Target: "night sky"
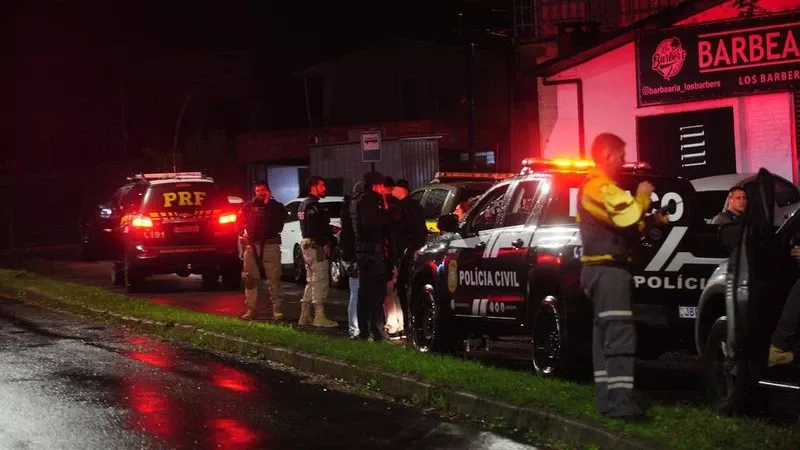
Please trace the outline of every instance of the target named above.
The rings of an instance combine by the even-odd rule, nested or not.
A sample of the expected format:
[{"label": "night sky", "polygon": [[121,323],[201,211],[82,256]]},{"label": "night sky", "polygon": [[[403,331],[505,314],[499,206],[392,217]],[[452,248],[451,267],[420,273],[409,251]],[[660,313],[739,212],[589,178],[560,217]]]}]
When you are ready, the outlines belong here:
[{"label": "night sky", "polygon": [[464,0],[384,2],[368,1],[331,2],[209,1],[32,1],[4,3],[1,48],[6,59],[2,71],[3,118],[1,131],[6,136],[0,170],[31,170],[141,157],[143,148],[169,148],[177,116],[189,90],[193,93],[182,126],[188,130],[222,129],[231,139],[241,132],[304,127],[305,113],[300,80],[291,74],[310,65],[399,37],[458,42],[459,12],[466,12],[463,29],[482,29],[499,14],[489,12],[489,2]]}]

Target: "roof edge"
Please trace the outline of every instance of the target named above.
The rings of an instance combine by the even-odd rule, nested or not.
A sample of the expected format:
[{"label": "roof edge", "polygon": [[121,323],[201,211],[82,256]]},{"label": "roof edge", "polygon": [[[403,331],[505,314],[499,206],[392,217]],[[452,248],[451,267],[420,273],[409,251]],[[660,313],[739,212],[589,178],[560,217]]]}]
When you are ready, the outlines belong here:
[{"label": "roof edge", "polygon": [[573,54],[563,57],[558,57],[539,66],[538,74],[542,77],[550,77],[614,50],[634,40],[638,31],[672,26],[676,23],[689,18],[697,14],[730,1],[731,0],[689,0],[664,10],[607,35],[605,40],[598,44]]}]

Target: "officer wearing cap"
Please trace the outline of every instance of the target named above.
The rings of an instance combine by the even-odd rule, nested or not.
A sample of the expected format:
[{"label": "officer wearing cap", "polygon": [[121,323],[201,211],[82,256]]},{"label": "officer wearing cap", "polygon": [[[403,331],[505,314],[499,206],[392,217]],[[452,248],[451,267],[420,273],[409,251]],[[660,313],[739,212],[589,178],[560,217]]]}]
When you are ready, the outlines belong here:
[{"label": "officer wearing cap", "polygon": [[359,338],[380,341],[388,340],[388,336],[384,328],[385,324],[383,306],[386,295],[386,286],[388,279],[388,263],[389,249],[388,244],[389,234],[388,230],[391,220],[384,194],[384,176],[377,172],[369,172],[364,175],[364,191],[351,204],[350,210],[356,245],[356,258],[358,266],[360,282],[358,296],[358,306]]},{"label": "officer wearing cap", "polygon": [[[319,202],[320,198],[324,198],[326,194],[326,188],[324,179],[318,176],[310,176],[307,181],[308,195],[299,206],[298,213],[302,237],[301,245],[307,276],[307,283],[301,302],[301,312],[298,325],[312,325],[316,327],[334,327],[338,326],[337,322],[327,319],[325,312],[325,303],[330,289],[329,272],[331,245],[334,239],[330,223],[330,216],[324,205]],[[314,305],[314,318],[312,323],[311,317],[310,304]]]},{"label": "officer wearing cap", "polygon": [[[578,206],[578,219],[582,245],[582,262],[581,283],[587,295],[591,299],[595,316],[593,334],[593,355],[596,401],[599,412],[610,417],[633,421],[645,420],[644,412],[633,400],[636,333],[631,306],[633,280],[629,268],[633,248],[644,228],[645,213],[648,211],[654,186],[648,181],[639,182],[635,196],[619,187],[618,182],[625,155],[625,142],[615,134],[602,133],[594,141],[590,152],[597,167],[590,171],[580,190]],[[669,221],[665,215],[657,214],[652,217],[656,223],[664,224]]]},{"label": "officer wearing cap", "polygon": [[243,257],[243,270],[245,274],[245,301],[247,310],[241,319],[248,320],[254,319],[257,313],[257,302],[259,281],[264,279],[268,280],[269,292],[272,303],[273,319],[278,320],[282,319],[284,315],[281,311],[281,277],[282,273],[281,258],[281,235],[287,213],[285,206],[271,197],[271,191],[266,181],[259,181],[255,183],[255,197],[243,205],[241,214],[244,227],[244,242],[246,246]]}]

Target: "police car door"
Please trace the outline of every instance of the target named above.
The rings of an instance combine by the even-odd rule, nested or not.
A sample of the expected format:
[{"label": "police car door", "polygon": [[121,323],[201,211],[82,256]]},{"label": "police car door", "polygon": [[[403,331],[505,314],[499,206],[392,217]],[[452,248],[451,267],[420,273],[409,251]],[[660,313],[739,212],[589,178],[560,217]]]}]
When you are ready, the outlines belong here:
[{"label": "police car door", "polygon": [[[764,302],[774,297],[770,294],[781,281],[775,279],[780,275],[779,262],[782,257],[775,252],[780,250],[775,237],[774,222],[774,178],[767,170],[761,169],[758,174],[754,188],[748,194],[747,207],[738,234],[739,238],[730,258],[727,270],[726,299],[728,310],[729,330],[735,330],[732,336],[729,332],[728,339],[730,348],[755,348],[769,332],[763,329],[768,321],[765,315]],[[732,226],[731,231],[736,231],[737,226]],[[785,246],[783,251],[789,251]]]},{"label": "police car door", "polygon": [[452,295],[455,317],[470,318],[482,317],[481,311],[486,312],[487,303],[480,300],[486,298],[493,285],[493,280],[491,287],[483,266],[490,249],[490,243],[505,207],[510,183],[502,183],[487,191],[477,202],[466,217],[462,234],[463,238],[454,240],[450,243],[447,266],[448,274],[448,287]]},{"label": "police car door", "polygon": [[509,200],[497,228],[493,231],[486,249],[481,269],[486,280],[486,289],[476,309],[480,316],[492,320],[513,320],[524,321],[526,314],[524,303],[528,269],[527,256],[531,241],[536,228],[535,221],[531,221],[537,209],[541,209],[542,204],[538,200],[542,180],[535,178],[515,180],[507,196]]}]

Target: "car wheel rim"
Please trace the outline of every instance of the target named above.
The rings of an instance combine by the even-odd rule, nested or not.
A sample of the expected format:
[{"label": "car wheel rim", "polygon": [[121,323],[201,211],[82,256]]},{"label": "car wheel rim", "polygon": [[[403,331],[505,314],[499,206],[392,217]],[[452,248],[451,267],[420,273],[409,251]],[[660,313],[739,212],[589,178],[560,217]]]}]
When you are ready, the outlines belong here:
[{"label": "car wheel rim", "polygon": [[561,338],[561,324],[557,311],[552,304],[547,304],[542,306],[536,317],[536,321],[534,325],[533,348],[533,362],[535,370],[541,374],[548,375],[554,372],[559,359],[562,345]]},{"label": "car wheel rim", "polygon": [[337,285],[340,283],[341,279],[341,272],[340,267],[338,262],[333,262],[331,265],[331,276],[333,284]]},{"label": "car wheel rim", "polygon": [[726,355],[728,354],[727,342],[721,340],[714,353],[712,362],[714,382],[718,399],[723,400],[727,399],[731,396],[735,389],[736,381],[736,365],[734,361]]},{"label": "car wheel rim", "polygon": [[435,300],[435,296],[431,288],[425,287],[421,293],[420,302],[416,305],[414,313],[410,315],[411,322],[413,344],[415,348],[421,352],[429,352],[432,348],[435,341],[437,332],[436,327],[439,311]]}]

